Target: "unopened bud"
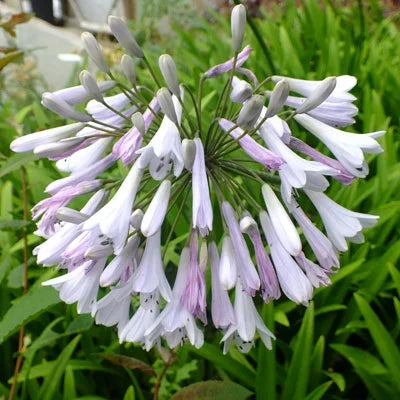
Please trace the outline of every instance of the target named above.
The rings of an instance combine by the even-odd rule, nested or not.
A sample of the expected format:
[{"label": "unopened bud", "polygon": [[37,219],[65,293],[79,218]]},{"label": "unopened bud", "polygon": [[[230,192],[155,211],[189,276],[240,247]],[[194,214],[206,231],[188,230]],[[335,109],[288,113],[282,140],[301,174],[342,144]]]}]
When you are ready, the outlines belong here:
[{"label": "unopened bud", "polygon": [[79,224],[85,221],[89,218],[89,215],[67,207],[62,207],[57,210],[56,215],[58,220],[74,224]]},{"label": "unopened bud", "polygon": [[131,225],[134,229],[139,230],[141,226],[142,221],[144,214],[142,210],[140,209],[136,209],[132,214],[130,218],[130,223]]},{"label": "unopened bud", "polygon": [[320,82],[317,86],[306,100],[298,107],[296,111],[298,114],[305,113],[317,107],[327,99],[336,87],[336,77],[329,77]]},{"label": "unopened bud", "polygon": [[162,74],[167,85],[170,90],[175,96],[180,97],[180,89],[178,80],[176,67],[174,61],[171,56],[167,54],[164,54],[159,57],[159,67]]},{"label": "unopened bud", "polygon": [[131,118],[132,123],[138,130],[142,135],[144,135],[146,131],[145,126],[145,122],[143,117],[141,113],[139,112],[137,112],[133,114]]},{"label": "unopened bud", "polygon": [[184,165],[187,170],[191,171],[194,163],[196,152],[196,145],[194,141],[189,139],[184,138],[182,142],[182,150]]},{"label": "unopened bud", "polygon": [[81,122],[88,122],[92,120],[90,116],[79,111],[75,109],[70,105],[63,100],[59,98],[55,95],[47,92],[48,93],[43,93],[42,98],[42,105],[57,114],[64,117]]},{"label": "unopened bud", "polygon": [[277,83],[272,92],[270,98],[267,110],[265,117],[269,118],[272,117],[278,113],[285,103],[290,91],[290,87],[287,81],[283,79]]},{"label": "unopened bud", "polygon": [[230,98],[232,102],[242,103],[247,100],[252,96],[253,92],[252,87],[249,83],[234,76],[232,82],[233,88],[231,93]]},{"label": "unopened bud", "polygon": [[34,154],[41,158],[46,157],[57,157],[70,150],[82,143],[86,138],[82,137],[74,137],[68,138],[55,143],[49,143],[40,145],[34,148]]},{"label": "unopened bud", "polygon": [[136,72],[134,60],[129,56],[125,54],[125,55],[122,56],[121,63],[121,68],[123,73],[130,83],[135,84],[136,82]]},{"label": "unopened bud", "polygon": [[97,245],[95,245],[87,249],[83,257],[93,260],[95,260],[107,257],[113,253],[113,247],[112,243],[108,240],[107,239]]},{"label": "unopened bud", "polygon": [[173,122],[178,125],[178,121],[171,94],[167,88],[162,88],[157,91],[157,98],[160,106],[165,115]]},{"label": "unopened bud", "polygon": [[260,115],[264,104],[264,97],[260,95],[254,95],[245,103],[241,109],[237,120],[237,124],[241,126],[245,126],[249,128],[253,127]]},{"label": "unopened bud", "polygon": [[89,96],[101,103],[103,102],[103,97],[100,89],[95,79],[91,73],[85,70],[84,70],[80,73],[79,78],[82,85],[85,89]]},{"label": "unopened bud", "polygon": [[84,47],[89,57],[96,65],[103,72],[109,74],[110,70],[105,59],[100,46],[95,37],[91,33],[87,32],[83,32],[81,35],[81,39]]},{"label": "unopened bud", "polygon": [[143,58],[144,56],[143,52],[136,41],[133,37],[129,29],[125,23],[122,19],[114,16],[109,16],[108,21],[109,26],[113,34],[120,44],[125,48],[128,53],[133,55],[139,58]]},{"label": "unopened bud", "polygon": [[223,240],[219,270],[219,275],[220,281],[223,287],[228,290],[234,287],[236,283],[237,277],[237,266],[233,249],[233,245],[231,240],[229,236],[225,236]]},{"label": "unopened bud", "polygon": [[244,216],[240,221],[240,228],[241,232],[245,233],[249,233],[250,230],[255,229],[253,228],[258,226],[257,225],[255,221],[252,217],[247,215],[248,216]]},{"label": "unopened bud", "polygon": [[239,52],[241,50],[242,46],[245,29],[246,23],[246,9],[244,5],[241,4],[234,7],[231,14],[231,24],[232,40],[233,48],[235,52]]}]

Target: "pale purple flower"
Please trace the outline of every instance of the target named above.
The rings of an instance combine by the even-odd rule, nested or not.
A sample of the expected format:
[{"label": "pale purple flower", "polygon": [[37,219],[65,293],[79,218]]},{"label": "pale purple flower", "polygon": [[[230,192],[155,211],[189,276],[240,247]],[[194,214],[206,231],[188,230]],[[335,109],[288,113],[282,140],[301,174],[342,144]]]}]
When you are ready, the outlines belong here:
[{"label": "pale purple flower", "polygon": [[129,316],[132,294],[132,284],[131,279],[125,282],[121,282],[117,285],[111,288],[110,292],[103,297],[98,301],[93,304],[91,315],[94,317],[97,324],[101,324],[105,326],[110,326],[117,325],[118,329],[118,335],[121,335],[123,329],[129,321]]},{"label": "pale purple flower", "polygon": [[[219,64],[211,68],[207,71],[203,75],[208,78],[213,78],[222,75],[227,72],[231,70],[232,70],[234,63],[234,58],[232,58],[227,61],[221,64]],[[240,53],[238,53],[236,64],[236,67],[240,67],[248,58],[252,49],[250,46],[246,46]]]},{"label": "pale purple flower", "polygon": [[166,301],[171,301],[171,290],[165,274],[161,254],[161,232],[157,231],[154,235],[147,238],[144,252],[139,265],[133,276],[133,288],[136,292],[143,293],[152,293],[157,289]]},{"label": "pale purple flower", "polygon": [[260,220],[263,230],[268,242],[272,258],[281,288],[285,295],[294,302],[308,305],[313,293],[313,288],[309,280],[295,261],[282,245],[277,235],[270,219],[267,213],[263,211],[260,214]]},{"label": "pale purple flower", "polygon": [[266,168],[272,170],[278,170],[285,161],[280,157],[271,151],[257,143],[252,137],[247,134],[243,135],[244,132],[242,128],[238,127],[234,129],[232,129],[235,125],[234,123],[228,120],[224,119],[220,119],[219,122],[220,127],[226,132],[228,132],[235,139],[242,137],[238,141],[239,144],[248,155],[256,161],[263,165]]},{"label": "pale purple flower", "polygon": [[235,255],[233,249],[233,245],[231,240],[229,236],[225,236],[222,243],[222,249],[220,262],[219,269],[219,279],[223,287],[227,290],[231,289],[236,285],[237,275],[237,264],[235,259]]},{"label": "pale purple flower", "polygon": [[145,333],[155,322],[160,312],[160,298],[159,293],[157,290],[153,292],[144,294],[140,296],[140,307],[136,310],[134,314],[119,333],[120,344],[125,341],[130,342],[138,342],[143,344],[146,350],[150,350],[159,338],[155,337],[153,340],[146,338]]},{"label": "pale purple flower", "polygon": [[49,129],[33,133],[19,137],[12,141],[10,145],[11,150],[15,152],[22,152],[33,151],[37,146],[51,143],[55,143],[63,139],[68,138],[72,136],[81,130],[85,125],[79,122],[71,124]]},{"label": "pale purple flower", "polygon": [[140,241],[139,235],[135,234],[128,239],[127,243],[123,249],[120,254],[113,258],[113,259],[106,267],[102,273],[100,279],[100,285],[104,287],[109,286],[113,284],[119,280],[126,281],[133,274],[137,267],[136,256]]},{"label": "pale purple flower", "polygon": [[289,209],[291,213],[296,220],[315,255],[320,265],[327,271],[331,271],[332,267],[340,268],[340,266],[337,253],[330,240],[311,222],[297,202],[293,199],[290,203]]},{"label": "pale purple flower", "polygon": [[57,168],[61,171],[66,172],[76,173],[86,169],[104,157],[104,153],[112,141],[112,138],[101,138],[93,142],[88,146],[77,151],[65,158],[59,159],[56,164]]},{"label": "pale purple flower", "polygon": [[[46,266],[62,263],[63,259],[62,255],[66,248],[81,232],[81,224],[78,225],[70,223],[66,223],[54,234],[48,238],[45,242],[34,248],[33,254],[37,256],[37,262]],[[108,194],[105,190],[100,190],[95,193],[81,210],[81,212],[88,217],[98,210],[102,206],[108,195]]]},{"label": "pale purple flower", "polygon": [[171,348],[175,348],[178,344],[182,344],[187,337],[191,344],[198,348],[202,347],[204,340],[203,332],[197,326],[194,317],[181,302],[181,298],[184,290],[189,270],[189,248],[184,248],[181,254],[178,270],[172,294],[172,299],[165,307],[155,321],[145,332],[145,338],[153,343],[158,337],[163,336]]},{"label": "pale purple flower", "polygon": [[114,164],[116,162],[116,158],[111,154],[110,154],[96,162],[86,169],[74,173],[67,177],[56,180],[51,183],[46,187],[45,192],[49,193],[53,195],[65,187],[70,186],[76,185],[83,181],[90,181],[95,179],[99,175]]},{"label": "pale purple flower", "polygon": [[67,186],[60,190],[55,194],[52,197],[44,199],[34,206],[32,210],[32,217],[34,220],[38,219],[42,214],[43,216],[38,224],[39,229],[46,234],[54,232],[54,226],[57,221],[57,217],[56,213],[59,208],[65,206],[73,199],[78,196],[90,193],[98,189],[102,182],[98,180],[93,180],[91,181],[85,181],[73,186]]},{"label": "pale purple flower", "polygon": [[306,258],[302,251],[296,258],[297,264],[302,268],[312,285],[316,288],[323,286],[327,286],[331,283],[328,272],[324,269],[310,260]]},{"label": "pale purple flower", "polygon": [[[113,148],[113,153],[116,157],[121,159],[125,165],[129,164],[134,161],[137,157],[136,151],[139,150],[143,139],[141,134],[137,128],[133,127],[120,139],[116,142]],[[145,123],[145,130],[148,130],[155,117],[153,113],[158,113],[160,109],[157,98],[153,98],[150,103],[150,107],[153,111],[152,113],[148,107],[143,114],[143,118]]]},{"label": "pale purple flower", "polygon": [[383,135],[386,131],[381,131],[365,134],[359,134],[342,131],[321,122],[308,115],[295,115],[295,120],[324,143],[330,150],[347,171],[357,177],[365,177],[368,173],[368,167],[364,158],[364,153],[370,153],[375,154],[384,151],[375,139]]},{"label": "pale purple flower", "polygon": [[[184,165],[181,147],[181,140],[179,131],[176,124],[165,115],[159,128],[148,144],[135,152],[140,155],[138,161],[141,168],[145,168],[149,164],[149,170],[152,177],[157,180],[164,179],[173,166],[175,177],[179,176],[182,172]],[[182,107],[177,97],[173,95],[172,100],[179,125],[180,124],[182,113]],[[183,100],[183,89],[180,96]]]},{"label": "pale purple flower", "polygon": [[[357,98],[348,92],[357,84],[357,79],[353,76],[343,75],[336,77],[336,86],[335,88],[326,101],[333,102],[353,102]],[[276,76],[272,76],[272,81],[276,83],[283,79],[284,79],[289,83],[291,90],[300,94],[308,98],[314,90],[322,81],[296,79],[282,76],[274,75]]]},{"label": "pale purple flower", "polygon": [[245,215],[240,222],[240,227],[242,231],[248,234],[253,245],[259,273],[261,284],[261,293],[264,300],[267,304],[272,299],[278,299],[281,295],[278,282],[274,268],[264,246],[256,221],[251,216]]},{"label": "pale purple flower", "polygon": [[60,297],[65,303],[70,304],[77,302],[77,309],[78,313],[89,313],[91,312],[96,300],[99,287],[99,278],[107,259],[101,259],[96,262],[92,261],[87,261],[72,271],[59,277],[43,282],[42,285],[49,286],[53,286],[59,293]]},{"label": "pale purple flower", "polygon": [[338,174],[331,176],[338,180],[342,183],[348,185],[352,182],[355,176],[346,170],[340,162],[325,155],[320,152],[299,139],[291,136],[289,143],[289,147],[295,150],[299,151],[308,156],[312,158],[313,160],[326,165],[338,171]]},{"label": "pale purple flower", "polygon": [[196,316],[204,322],[202,323],[206,323],[206,291],[204,271],[200,266],[198,260],[198,236],[196,230],[193,229],[191,234],[189,252],[189,263],[185,286],[181,298],[181,302],[190,313]]},{"label": "pale purple flower", "polygon": [[203,236],[207,235],[212,229],[213,219],[213,215],[205,164],[203,144],[199,138],[195,138],[194,141],[196,145],[196,154],[192,170],[192,188],[193,204],[192,208],[193,218],[193,228],[197,227],[202,235]]},{"label": "pale purple flower", "polygon": [[246,354],[254,344],[254,338],[256,331],[258,332],[260,337],[267,348],[271,350],[272,346],[271,339],[275,339],[275,337],[271,331],[266,327],[256,309],[252,298],[244,289],[239,278],[236,285],[234,307],[236,323],[231,325],[227,330],[222,340],[224,342],[224,352],[226,354],[234,338],[239,351]]},{"label": "pale purple flower", "polygon": [[[53,93],[72,106],[83,102],[89,100],[89,96],[85,89],[82,85],[78,85],[80,86],[75,86],[63,89],[58,90]],[[115,87],[116,82],[110,80],[108,81],[102,81],[97,83],[101,91],[102,92],[106,92],[111,89]]]},{"label": "pale purple flower", "polygon": [[262,186],[262,194],[269,214],[271,218],[271,222],[278,237],[282,245],[288,253],[294,256],[295,255],[299,254],[302,248],[301,241],[297,230],[286,211],[272,189],[267,183]]},{"label": "pale purple flower", "polygon": [[242,284],[246,292],[253,296],[260,286],[260,281],[250,255],[246,242],[243,237],[234,211],[232,207],[228,202],[224,201],[222,204],[222,210],[223,216],[229,231],[230,237],[232,241],[234,254],[235,254],[236,262],[238,273],[238,277],[242,280]]},{"label": "pale purple flower", "polygon": [[375,226],[379,217],[372,215],[354,212],[343,207],[335,202],[324,194],[307,190],[304,190],[318,211],[324,224],[328,237],[336,248],[340,251],[344,251],[348,249],[346,238],[350,240],[355,236],[358,241],[358,236],[361,232],[363,228]]},{"label": "pale purple flower", "polygon": [[211,268],[211,278],[212,282],[211,289],[211,312],[213,323],[216,328],[225,328],[235,323],[235,317],[231,302],[230,301],[228,293],[222,285],[219,277],[220,261],[217,248],[215,242],[211,242],[208,247],[208,250]]},{"label": "pale purple flower", "polygon": [[98,226],[102,233],[113,241],[114,249],[114,254],[119,254],[123,248],[128,234],[129,226],[129,219],[132,212],[133,205],[143,173],[143,172],[135,163],[118,190],[109,202],[84,223],[84,229],[89,230]]}]

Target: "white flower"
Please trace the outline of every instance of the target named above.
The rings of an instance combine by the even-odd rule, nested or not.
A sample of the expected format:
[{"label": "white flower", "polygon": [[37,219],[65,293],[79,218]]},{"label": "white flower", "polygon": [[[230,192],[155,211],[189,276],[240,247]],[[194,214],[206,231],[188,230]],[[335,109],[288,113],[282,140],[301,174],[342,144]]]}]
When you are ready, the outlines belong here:
[{"label": "white flower", "polygon": [[371,227],[375,225],[379,217],[372,215],[354,212],[341,206],[322,193],[305,190],[306,193],[318,211],[324,224],[328,237],[339,251],[344,251],[348,249],[346,238],[350,240],[354,237],[357,241],[362,229],[366,227]]},{"label": "white flower", "polygon": [[[159,128],[148,144],[136,152],[141,155],[138,160],[140,167],[144,168],[149,164],[150,173],[154,179],[159,180],[164,178],[174,166],[174,175],[179,177],[184,167],[182,151],[181,140],[179,131],[175,123],[165,115]],[[176,96],[172,96],[172,100],[179,124],[180,123],[182,114],[182,107]],[[181,96],[183,99],[183,90]]]},{"label": "white flower", "polygon": [[161,255],[161,232],[157,231],[154,235],[147,238],[145,249],[139,265],[133,276],[133,288],[136,292],[143,293],[150,293],[158,289],[165,300],[170,302],[171,298],[171,290],[165,275]]},{"label": "white flower", "polygon": [[132,212],[132,207],[144,171],[138,167],[135,163],[113,198],[103,207],[84,223],[84,230],[89,230],[98,226],[102,233],[112,240],[114,245],[114,253],[119,254],[123,248],[128,234],[129,226],[129,219]]},{"label": "white flower", "polygon": [[237,275],[237,266],[234,254],[232,241],[229,236],[225,236],[223,240],[221,256],[219,268],[219,279],[223,287],[228,290],[234,287],[236,283]]},{"label": "white flower", "polygon": [[192,170],[192,191],[193,201],[192,205],[193,223],[193,227],[199,228],[201,234],[204,236],[210,231],[212,231],[213,215],[206,170],[204,155],[204,149],[201,140],[195,137],[194,141],[196,145],[196,154]]},{"label": "white flower", "polygon": [[[344,101],[351,102],[357,98],[348,92],[357,84],[357,79],[353,76],[343,75],[336,77],[336,84],[335,88],[328,98],[327,100],[331,102],[342,102]],[[311,94],[322,81],[318,81],[297,79],[281,76],[272,76],[272,81],[276,83],[283,79],[284,79],[289,83],[291,90],[300,94],[308,98]]]},{"label": "white flower", "polygon": [[325,124],[307,115],[295,115],[295,120],[319,139],[327,146],[347,171],[358,177],[365,177],[368,172],[368,168],[364,158],[364,153],[370,153],[375,154],[384,151],[375,139],[383,135],[386,131],[381,131],[365,134],[360,134],[345,132]]},{"label": "white flower", "polygon": [[241,352],[245,353],[249,351],[253,345],[254,336],[257,330],[263,342],[268,349],[272,349],[271,338],[275,339],[275,337],[271,331],[266,327],[256,309],[251,296],[243,289],[240,279],[238,279],[236,286],[234,307],[236,323],[231,325],[226,332],[222,340],[224,343],[224,352],[226,354],[234,337],[238,348]]},{"label": "white flower", "polygon": [[306,305],[311,300],[313,292],[313,288],[310,282],[306,276],[284,247],[278,238],[268,214],[265,212],[260,212],[260,220],[262,227],[270,248],[272,258],[281,288],[285,295],[294,302]]},{"label": "white flower", "polygon": [[141,224],[141,231],[144,236],[148,237],[153,235],[160,229],[165,217],[167,211],[170,195],[171,185],[171,181],[165,179],[160,185],[149,206],[144,214]]}]

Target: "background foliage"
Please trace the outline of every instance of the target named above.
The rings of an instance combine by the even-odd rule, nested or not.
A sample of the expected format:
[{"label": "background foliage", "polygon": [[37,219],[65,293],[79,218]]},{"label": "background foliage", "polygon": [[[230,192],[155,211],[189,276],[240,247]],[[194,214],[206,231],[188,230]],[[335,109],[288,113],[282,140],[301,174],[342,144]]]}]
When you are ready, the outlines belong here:
[{"label": "background foliage", "polygon": [[[264,400],[400,398],[400,353],[397,345],[400,332],[400,273],[396,265],[400,256],[400,165],[399,161],[400,45],[397,12],[385,18],[380,3],[372,1],[352,3],[342,6],[308,0],[300,6],[290,1],[282,8],[276,7],[253,21],[261,35],[261,43],[249,28],[247,38],[254,50],[247,64],[260,77],[275,73],[302,78],[321,78],[327,75],[353,74],[360,80],[355,92],[361,112],[354,129],[360,132],[389,129],[381,141],[386,153],[368,158],[371,170],[368,180],[354,182],[349,188],[333,183],[329,192],[335,201],[355,210],[381,215],[378,226],[366,232],[366,243],[352,246],[341,258],[342,268],[333,278],[331,287],[316,291],[314,302],[306,309],[283,298],[272,304],[259,304],[264,321],[278,336],[272,351],[267,351],[258,339],[253,350],[246,357],[233,349],[224,357],[217,336],[206,328],[207,343],[199,350],[187,345],[170,354],[168,350],[145,352],[139,347],[129,344],[120,345],[113,329],[96,326],[89,315],[77,315],[75,305],[67,306],[59,301],[53,288],[41,287],[40,283],[55,274],[52,268],[46,269],[37,266],[30,252],[39,239],[33,235],[34,225],[23,214],[22,175],[26,178],[29,209],[43,197],[43,190],[48,182],[61,176],[47,160],[33,161],[31,155],[12,155],[8,145],[15,136],[61,124],[58,118],[42,109],[37,95],[30,95],[23,104],[10,97],[2,99],[0,114],[0,230],[0,398],[8,396],[18,347],[18,330],[26,324],[16,398],[28,400],[45,399],[69,400],[76,399],[151,399],[156,385],[161,382],[159,399],[244,399],[249,397]],[[174,23],[175,36],[166,38],[145,28],[156,23],[149,17],[133,28],[154,61],[160,52],[169,52],[177,62],[181,80],[196,88],[201,71],[230,57],[229,21],[224,17],[211,13],[207,20],[191,17]],[[23,284],[24,236],[28,242],[29,293],[21,297]],[[223,81],[207,82],[208,106],[212,108]],[[175,261],[174,246],[169,247],[170,260]]]}]

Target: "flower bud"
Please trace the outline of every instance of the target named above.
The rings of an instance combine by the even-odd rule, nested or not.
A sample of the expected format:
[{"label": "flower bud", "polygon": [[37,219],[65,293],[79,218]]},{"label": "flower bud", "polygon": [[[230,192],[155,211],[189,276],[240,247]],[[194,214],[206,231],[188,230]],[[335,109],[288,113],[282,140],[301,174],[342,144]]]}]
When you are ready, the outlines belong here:
[{"label": "flower bud", "polygon": [[113,247],[112,243],[107,240],[105,240],[105,241],[97,245],[95,245],[87,249],[83,257],[93,260],[95,260],[107,257],[113,253]]},{"label": "flower bud", "polygon": [[246,23],[246,9],[244,5],[240,4],[234,7],[231,14],[231,24],[232,40],[233,48],[235,52],[239,52],[241,50],[243,41],[244,34]]},{"label": "flower bud", "polygon": [[141,225],[142,220],[144,215],[143,211],[140,209],[136,209],[132,214],[130,218],[130,223],[133,228],[137,230],[139,230]]},{"label": "flower bud", "polygon": [[131,83],[134,85],[136,82],[136,73],[134,60],[128,55],[124,54],[122,57],[121,62],[121,67],[122,71],[125,76],[129,81]]},{"label": "flower bud", "polygon": [[257,121],[261,113],[262,109],[264,105],[264,97],[260,95],[254,95],[245,103],[241,109],[237,120],[237,124],[249,128],[253,127]]},{"label": "flower bud", "polygon": [[42,105],[57,114],[64,117],[81,122],[89,122],[92,118],[88,115],[76,110],[70,105],[55,95],[47,92],[42,94]]},{"label": "flower bud", "polygon": [[336,87],[336,77],[328,77],[319,83],[317,87],[313,90],[309,97],[297,108],[296,112],[299,114],[308,112],[317,107],[327,99]]},{"label": "flower bud", "polygon": [[196,145],[194,141],[189,139],[184,138],[182,142],[182,150],[184,165],[187,170],[191,171],[192,169],[196,154]]},{"label": "flower bud", "polygon": [[12,142],[11,141],[10,148],[15,152],[24,152],[31,151],[37,146],[50,143],[54,143],[60,140],[71,136],[75,134],[82,129],[84,125],[80,123],[75,123],[66,125],[41,131],[33,133],[19,137]]},{"label": "flower bud", "polygon": [[95,79],[91,73],[85,70],[84,70],[80,73],[79,78],[82,85],[85,89],[88,94],[94,99],[101,103],[103,102],[103,97],[100,89]]},{"label": "flower bud", "polygon": [[134,126],[135,127],[136,127],[141,134],[144,135],[146,131],[145,126],[145,122],[143,116],[140,112],[137,112],[132,115],[131,120]]},{"label": "flower bud", "polygon": [[110,70],[105,59],[100,46],[95,37],[91,33],[87,32],[83,32],[81,35],[81,39],[84,47],[89,57],[96,65],[103,72],[109,74]]},{"label": "flower bud", "polygon": [[162,88],[157,91],[157,99],[161,108],[164,113],[170,120],[176,124],[178,124],[178,120],[174,106],[171,94],[167,88]]},{"label": "flower bud", "polygon": [[61,207],[57,210],[56,215],[58,220],[74,224],[79,224],[85,221],[89,218],[89,215],[67,207]]},{"label": "flower bud", "polygon": [[278,113],[285,103],[290,91],[290,87],[287,81],[283,79],[277,83],[272,92],[270,98],[267,110],[265,117],[269,118],[272,117]]},{"label": "flower bud", "polygon": [[230,98],[232,102],[241,103],[245,102],[247,100],[252,96],[253,92],[252,86],[247,82],[245,80],[241,80],[234,76],[232,82],[233,88],[231,93]]},{"label": "flower bud", "polygon": [[237,266],[234,254],[232,242],[230,236],[225,236],[223,240],[219,270],[219,278],[222,285],[226,290],[228,290],[234,287],[236,283],[237,277]]},{"label": "flower bud", "polygon": [[139,58],[143,58],[144,56],[143,52],[136,41],[131,34],[130,30],[122,19],[114,16],[109,16],[108,21],[109,26],[113,34],[121,45],[126,49],[128,53],[133,55]]},{"label": "flower bud", "polygon": [[74,137],[68,138],[55,143],[42,144],[34,148],[33,153],[39,157],[43,158],[44,157],[56,157],[72,149],[82,143],[86,138],[84,137]]},{"label": "flower bud", "polygon": [[254,227],[257,227],[257,225],[253,218],[247,215],[240,220],[240,228],[241,232],[245,233],[249,233]]},{"label": "flower bud", "polygon": [[180,89],[178,80],[176,67],[174,61],[171,56],[167,54],[164,54],[159,57],[159,67],[162,74],[167,85],[170,90],[175,96],[180,97]]}]

